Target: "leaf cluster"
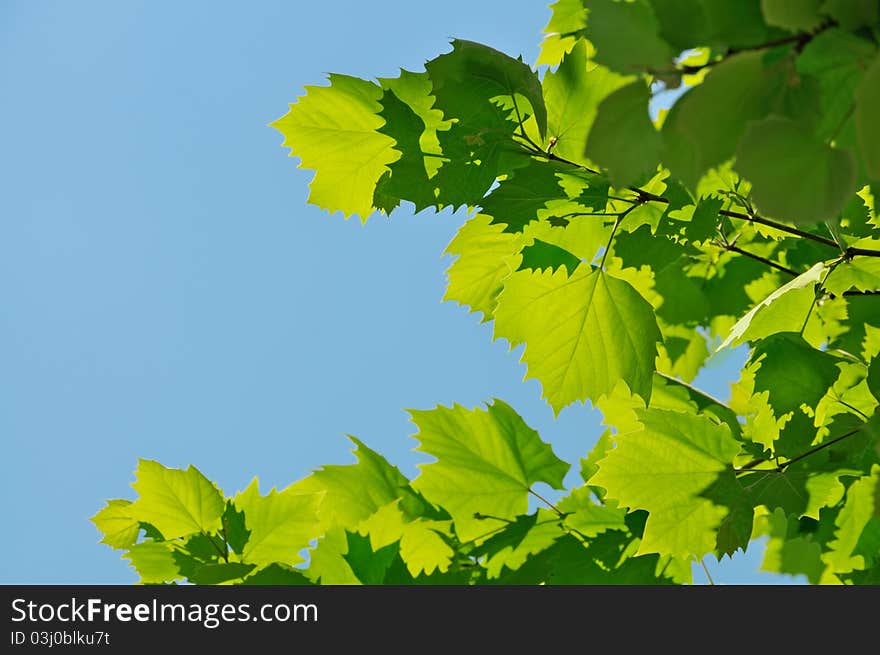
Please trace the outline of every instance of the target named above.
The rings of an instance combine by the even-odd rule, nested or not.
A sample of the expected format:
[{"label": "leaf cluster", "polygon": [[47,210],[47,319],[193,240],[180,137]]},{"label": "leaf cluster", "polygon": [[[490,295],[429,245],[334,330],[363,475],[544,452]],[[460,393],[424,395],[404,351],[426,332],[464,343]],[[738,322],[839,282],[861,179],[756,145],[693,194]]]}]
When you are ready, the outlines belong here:
[{"label": "leaf cluster", "polygon": [[[690,562],[711,554],[721,559],[765,535],[769,540],[763,568],[820,583],[876,583],[880,578],[880,422],[880,229],[875,208],[880,182],[880,5],[876,0],[634,0],[557,0],[536,68],[485,45],[459,40],[420,70],[372,81],[331,74],[329,86],[311,87],[275,125],[302,166],[315,170],[309,202],[344,215],[390,214],[404,202],[418,210],[466,207],[469,217],[446,249],[453,257],[445,297],[493,322],[494,338],[525,345],[522,358],[555,412],[587,400],[602,411],[608,430],[581,463],[582,485],[566,490],[561,482],[568,468],[507,404],[496,400],[485,409],[445,408],[412,412],[422,450],[437,458],[411,481],[357,440],[358,464],[326,467],[283,490],[260,495],[256,484],[228,499],[195,469],[176,471],[145,461],[138,466],[137,501],[112,500],[94,519],[109,545],[123,549],[145,582],[527,584],[688,583]],[[726,405],[689,385],[717,352],[739,346],[749,349],[748,359]],[[540,482],[560,491],[553,503],[534,490]],[[678,97],[669,108],[660,108],[672,90]],[[530,512],[530,494],[544,505]]]}]

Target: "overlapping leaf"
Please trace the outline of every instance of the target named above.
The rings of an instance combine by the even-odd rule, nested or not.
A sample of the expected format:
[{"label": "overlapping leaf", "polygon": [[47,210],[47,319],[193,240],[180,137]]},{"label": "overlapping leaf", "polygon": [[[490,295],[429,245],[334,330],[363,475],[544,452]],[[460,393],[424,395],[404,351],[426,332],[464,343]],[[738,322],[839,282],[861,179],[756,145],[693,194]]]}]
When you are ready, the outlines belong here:
[{"label": "overlapping leaf", "polygon": [[542,383],[544,395],[556,412],[574,401],[590,399],[594,401],[611,391],[619,380],[625,380],[632,390],[645,398],[650,398],[654,365],[660,333],[650,305],[628,283],[582,264],[571,276],[563,269],[542,272],[526,271],[516,272],[507,279],[496,310],[495,338],[504,337],[513,344],[526,343],[522,359],[528,366],[527,378],[536,378]]},{"label": "overlapping leaf", "polygon": [[562,488],[562,479],[570,466],[554,455],[551,448],[504,402],[496,400],[485,409],[468,410],[458,405],[451,408],[442,407],[432,410],[409,410],[419,430],[415,436],[421,443],[418,449],[437,458],[437,462],[422,466],[422,472],[413,485],[427,498],[445,508],[454,519],[458,536],[465,541],[488,532],[486,526],[475,514],[486,514],[509,520],[526,511],[529,488],[536,482],[544,482],[556,488]]}]

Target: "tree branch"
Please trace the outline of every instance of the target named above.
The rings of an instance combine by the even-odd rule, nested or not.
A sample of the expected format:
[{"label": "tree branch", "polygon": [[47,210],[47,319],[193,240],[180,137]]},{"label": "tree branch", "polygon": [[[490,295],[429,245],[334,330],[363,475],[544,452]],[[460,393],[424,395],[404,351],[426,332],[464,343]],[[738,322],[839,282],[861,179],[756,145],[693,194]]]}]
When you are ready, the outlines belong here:
[{"label": "tree branch", "polygon": [[[825,442],[798,455],[791,459],[779,464],[771,469],[761,469],[760,472],[773,472],[782,473],[793,464],[856,434],[859,433],[864,426],[864,424],[840,436]],[[769,462],[776,458],[763,458],[751,461],[739,468],[733,470],[737,475],[748,472],[756,468],[760,464]]]}]

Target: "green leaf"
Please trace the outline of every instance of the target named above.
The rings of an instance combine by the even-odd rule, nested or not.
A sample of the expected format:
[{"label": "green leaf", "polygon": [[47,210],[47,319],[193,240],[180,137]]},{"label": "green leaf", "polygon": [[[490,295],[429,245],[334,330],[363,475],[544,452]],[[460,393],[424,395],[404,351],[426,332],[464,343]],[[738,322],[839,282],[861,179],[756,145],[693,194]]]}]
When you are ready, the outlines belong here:
[{"label": "green leaf", "polygon": [[617,2],[613,0],[586,0],[584,4],[588,11],[585,35],[596,48],[595,61],[615,71],[630,75],[647,70],[662,70],[671,67],[673,52],[669,45],[659,36],[659,24],[650,4],[642,0],[631,2]]},{"label": "green leaf", "polygon": [[137,481],[132,485],[140,496],[130,507],[131,515],[139,521],[152,524],[167,540],[198,532],[210,532],[220,527],[220,518],[224,510],[223,497],[216,487],[199,470],[192,466],[185,470],[167,468],[155,461],[140,459],[136,473]]},{"label": "green leaf", "polygon": [[401,156],[394,148],[394,139],[377,131],[384,123],[380,116],[382,89],[374,83],[348,76],[331,74],[329,87],[306,86],[307,95],[290,105],[289,113],[270,124],[285,136],[283,145],[291,148],[291,156],[300,157],[302,167],[317,171],[310,187],[309,202],[334,213],[338,210],[346,217],[357,214],[364,222],[372,211],[375,186],[390,165]]},{"label": "green leaf", "polygon": [[600,104],[586,144],[585,154],[592,161],[606,169],[613,186],[623,188],[635,183],[653,173],[660,159],[662,141],[649,116],[650,91],[643,81],[637,80],[611,93]]},{"label": "green leaf", "polygon": [[880,180],[880,126],[878,126],[877,113],[880,106],[880,57],[878,55],[864,76],[856,94],[855,120],[861,157],[869,176],[873,180]]},{"label": "green leaf", "polygon": [[750,124],[738,145],[735,169],[750,181],[755,203],[765,214],[793,222],[810,223],[835,218],[851,196],[857,191],[855,160],[850,152],[833,148],[815,139],[802,127],[789,119],[771,117]]},{"label": "green leaf", "polygon": [[632,509],[644,509],[650,513],[638,552],[667,554],[679,557],[702,556],[715,549],[718,529],[728,510],[700,496],[730,465],[740,448],[726,425],[719,425],[705,417],[662,410],[636,410],[642,429],[619,436],[616,447],[599,464],[599,470],[590,483],[607,489],[607,496]]},{"label": "green leaf", "polygon": [[727,58],[712,68],[702,84],[688,90],[672,107],[663,124],[661,132],[664,140],[663,162],[689,189],[695,189],[699,180],[707,170],[724,162],[734,155],[740,138],[749,122],[764,116],[772,109],[772,101],[787,84],[775,69],[765,68],[762,52],[743,52]]},{"label": "green leaf", "polygon": [[779,27],[794,32],[808,32],[819,26],[822,20],[819,10],[823,0],[761,0],[763,14],[768,25]]},{"label": "green leaf", "polygon": [[356,533],[346,532],[347,542],[347,551],[343,556],[361,583],[367,585],[379,585],[384,582],[388,571],[395,559],[399,557],[399,547],[398,543],[389,544],[374,551],[369,537],[363,536]]},{"label": "green leaf", "polygon": [[451,534],[452,521],[424,519],[409,520],[400,508],[400,500],[395,500],[364,519],[357,527],[358,533],[370,536],[370,541],[374,549],[395,543],[399,544],[399,552],[410,574],[415,577],[424,572],[431,575],[435,570],[443,572],[449,569],[454,552],[450,546],[448,538]]},{"label": "green leaf", "polygon": [[457,39],[452,42],[453,52],[439,56],[425,65],[433,84],[433,94],[437,100],[436,107],[442,110],[446,118],[462,118],[469,115],[475,102],[490,102],[494,97],[520,95],[528,100],[541,136],[546,133],[547,113],[540,82],[534,71],[524,63],[488,46],[469,41]]},{"label": "green leaf", "polygon": [[720,350],[728,346],[735,346],[746,341],[751,341],[763,338],[779,332],[798,332],[803,326],[815,296],[814,286],[821,281],[827,269],[824,263],[820,262],[804,273],[777,289],[752,309],[736,323],[725,340],[717,350]]},{"label": "green leaf", "polygon": [[[824,285],[829,293],[840,295],[850,290],[867,291],[871,292],[880,290],[880,258],[872,257],[858,257],[851,260],[843,260],[828,276]],[[876,247],[880,242],[874,241],[856,242],[855,247]]]},{"label": "green leaf", "polygon": [[319,539],[317,544],[309,553],[309,566],[304,575],[317,584],[328,585],[337,585],[360,584],[360,582],[343,556],[347,552],[348,544],[345,528],[331,528]]},{"label": "green leaf", "polygon": [[584,537],[591,538],[610,530],[627,530],[626,518],[626,510],[613,504],[599,505],[592,500],[592,491],[589,487],[585,486],[574,489],[571,494],[557,503],[557,508],[566,515],[564,519],[564,524],[569,530],[573,530]]},{"label": "green leaf", "polygon": [[430,500],[444,507],[453,518],[459,539],[468,540],[479,536],[486,531],[485,523],[474,516],[478,513],[511,519],[526,512],[528,491],[535,482],[544,482],[555,488],[562,488],[562,480],[570,466],[555,456],[551,448],[504,402],[495,399],[486,409],[468,410],[458,405],[448,408],[441,406],[433,410],[408,410],[419,429],[415,436],[422,444],[416,449],[437,457],[437,462],[421,466],[421,473],[413,485]]},{"label": "green leaf", "polygon": [[628,283],[610,276],[601,270],[582,265],[570,276],[563,268],[554,272],[515,272],[506,282],[496,310],[495,338],[504,337],[513,345],[525,342],[526,348],[521,359],[528,364],[527,378],[536,378],[542,383],[544,394],[556,413],[572,402],[589,398],[594,401],[611,391],[619,380],[625,381],[632,391],[650,399],[654,365],[660,333],[650,305]]},{"label": "green leaf", "polygon": [[225,541],[234,553],[241,555],[250,536],[250,530],[247,529],[244,512],[237,511],[233,501],[227,500],[225,509],[222,518],[222,524]]},{"label": "green leaf", "polygon": [[321,498],[318,514],[322,526],[326,529],[341,526],[351,526],[366,518],[385,505],[406,495],[412,497],[413,493],[406,478],[381,455],[353,436],[348,436],[355,445],[356,465],[326,465],[315,471],[308,477],[296,483],[291,488],[300,494],[314,494]]},{"label": "green leaf", "polygon": [[811,583],[815,584],[819,582],[825,566],[821,559],[821,545],[809,538],[801,536],[790,528],[790,521],[782,510],[777,509],[769,518],[771,525],[770,538],[767,545],[761,566],[761,570],[771,572],[793,575],[805,575]]},{"label": "green leaf", "polygon": [[[493,536],[472,553],[478,557],[486,553],[489,554],[486,565],[487,574],[490,579],[500,577],[503,569],[517,570],[533,556],[551,546],[554,542],[565,534],[558,516],[547,510],[539,509],[536,514],[519,517],[501,532]],[[487,530],[493,525],[486,525]]]},{"label": "green leaf", "polygon": [[825,0],[821,10],[839,23],[845,30],[854,30],[863,26],[876,26],[878,22],[878,15],[880,11],[877,0]]},{"label": "green leaf", "polygon": [[873,396],[880,401],[880,356],[875,356],[871,362],[868,371],[867,384]]},{"label": "green leaf", "polygon": [[384,91],[381,101],[382,111],[378,114],[386,123],[377,130],[395,140],[395,150],[401,153],[401,158],[390,164],[377,183],[374,193],[373,205],[389,214],[403,199],[413,203],[417,212],[436,203],[433,186],[430,182],[420,141],[425,129],[425,123],[407,104],[400,100],[391,89]]},{"label": "green leaf", "polygon": [[128,559],[139,575],[141,584],[159,584],[174,581],[183,577],[179,571],[174,556],[174,549],[170,542],[160,542],[149,541],[133,545],[122,557]]},{"label": "green leaf", "polygon": [[588,61],[585,41],[578,41],[571,51],[564,58],[556,71],[548,71],[543,80],[544,95],[548,113],[548,132],[557,139],[552,151],[559,156],[577,162],[582,161],[584,144],[595,120],[600,103],[611,93],[626,83],[627,78]]},{"label": "green leaf", "polygon": [[108,500],[105,506],[90,519],[103,534],[102,542],[114,548],[123,549],[128,548],[136,542],[139,534],[139,521],[132,516],[131,509],[131,501],[120,499]]},{"label": "green leaf", "polygon": [[557,0],[549,6],[552,12],[550,20],[543,31],[545,35],[541,45],[541,49],[536,65],[547,64],[553,67],[562,60],[565,54],[571,50],[577,42],[576,38],[571,35],[586,27],[586,11],[582,0]]},{"label": "green leaf", "polygon": [[503,286],[502,281],[518,266],[521,259],[518,253],[522,247],[523,239],[522,235],[507,232],[503,224],[494,224],[492,217],[482,214],[477,214],[462,226],[444,253],[458,256],[447,271],[448,285],[442,300],[452,300],[470,308],[471,312],[482,312],[482,323],[492,319],[497,302],[497,297]]},{"label": "green leaf", "polygon": [[847,573],[857,569],[865,568],[865,558],[861,555],[854,554],[860,538],[869,521],[872,521],[875,510],[875,493],[880,477],[880,465],[875,465],[870,475],[859,478],[847,490],[846,501],[835,522],[836,529],[834,541],[829,544],[829,551],[823,554],[823,560],[834,574]]},{"label": "green leaf", "polygon": [[258,481],[255,477],[251,484],[242,492],[236,495],[234,502],[237,509],[244,512],[246,525],[250,531],[250,536],[240,556],[243,562],[260,566],[276,562],[290,564],[296,564],[303,561],[298,552],[307,547],[309,541],[320,534],[317,512],[321,496],[313,493],[298,493],[294,485],[278,493],[274,488],[265,496],[259,494]]},{"label": "green leaf", "polygon": [[523,248],[521,252],[522,260],[517,270],[533,270],[542,271],[546,269],[553,271],[563,267],[567,270],[570,276],[582,261],[574,255],[561,247],[543,241],[536,238],[533,243]]},{"label": "green leaf", "polygon": [[516,171],[513,176],[503,181],[487,196],[480,203],[483,213],[493,217],[492,224],[504,224],[506,232],[521,232],[529,223],[538,220],[538,212],[546,207],[548,202],[567,198],[556,174],[559,169],[553,164],[532,159],[527,166]]},{"label": "green leaf", "polygon": [[273,563],[260,569],[243,580],[240,584],[247,585],[268,585],[301,586],[314,584],[299,570],[282,564]]},{"label": "green leaf", "polygon": [[812,409],[828,391],[840,373],[836,358],[809,345],[800,334],[787,332],[771,335],[759,341],[754,350],[751,361],[758,366],[755,376],[755,390],[769,392],[769,400],[777,416],[798,409],[803,403]]},{"label": "green leaf", "polygon": [[837,137],[853,111],[853,98],[864,74],[876,52],[876,44],[839,28],[829,28],[814,38],[804,48],[796,61],[796,71],[799,78],[818,80],[821,110],[816,113],[815,137],[826,141]]},{"label": "green leaf", "polygon": [[191,575],[187,575],[190,583],[202,585],[215,585],[232,580],[236,580],[241,579],[248,575],[256,566],[252,564],[245,564],[237,562],[221,562],[204,564],[195,569]]},{"label": "green leaf", "polygon": [[702,0],[649,0],[660,26],[660,36],[678,51],[690,49],[701,42],[701,38],[705,38],[708,24]]}]

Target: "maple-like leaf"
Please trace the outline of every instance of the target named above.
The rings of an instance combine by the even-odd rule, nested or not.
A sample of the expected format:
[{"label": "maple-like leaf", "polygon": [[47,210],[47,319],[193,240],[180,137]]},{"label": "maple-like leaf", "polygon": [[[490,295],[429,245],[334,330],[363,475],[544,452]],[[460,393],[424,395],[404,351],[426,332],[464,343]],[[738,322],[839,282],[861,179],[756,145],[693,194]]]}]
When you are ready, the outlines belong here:
[{"label": "maple-like leaf", "polygon": [[166,540],[200,532],[210,532],[220,527],[220,521],[225,505],[222,495],[215,485],[193,466],[184,470],[167,468],[155,461],[140,459],[136,474],[137,480],[132,485],[140,496],[129,508],[132,517],[138,521],[150,524],[158,530]]},{"label": "maple-like leaf", "polygon": [[395,139],[378,131],[383,126],[381,99],[383,94],[382,89],[374,83],[349,76],[331,74],[329,87],[306,86],[307,95],[290,105],[289,113],[270,124],[285,136],[283,144],[291,148],[291,156],[300,157],[302,167],[313,169],[316,173],[311,184],[310,202],[333,213],[340,210],[346,218],[356,213],[364,222],[372,212],[375,186],[390,164],[400,158],[401,153],[394,149]]},{"label": "maple-like leaf", "polygon": [[717,481],[721,473],[729,469],[740,447],[725,424],[719,425],[704,416],[661,410],[636,410],[642,429],[617,436],[617,445],[598,465],[600,470],[590,479],[590,484],[605,487],[607,496],[632,509],[644,509],[650,513],[639,549],[640,553],[659,553],[682,557],[695,556],[699,558],[715,549],[718,529],[728,510],[700,495]]},{"label": "maple-like leaf", "polygon": [[730,346],[735,346],[745,341],[760,339],[779,332],[796,332],[802,329],[806,321],[815,296],[815,285],[822,280],[827,269],[824,263],[819,262],[809,270],[778,288],[753,308],[734,325],[724,342],[719,346],[718,350]]},{"label": "maple-like leaf", "polygon": [[102,542],[114,548],[126,549],[137,541],[140,528],[138,520],[134,518],[131,512],[131,501],[120,499],[108,500],[106,506],[90,519],[103,534]]},{"label": "maple-like leaf", "polygon": [[570,277],[564,267],[552,272],[518,271],[506,280],[495,313],[495,338],[504,337],[513,345],[526,343],[522,359],[528,366],[527,378],[536,378],[542,383],[544,395],[556,412],[574,401],[590,399],[594,401],[611,391],[619,380],[625,381],[632,391],[650,399],[654,365],[660,333],[650,305],[631,285],[600,270],[581,265]]},{"label": "maple-like leaf", "polygon": [[255,477],[251,484],[234,498],[235,508],[245,513],[245,522],[250,534],[241,554],[242,561],[249,564],[266,565],[274,562],[296,564],[303,561],[298,552],[306,547],[310,540],[319,536],[321,532],[317,512],[322,495],[313,493],[299,493],[293,486],[278,492],[274,488],[265,496],[259,493],[258,481]]},{"label": "maple-like leaf", "polygon": [[455,522],[456,533],[463,540],[475,538],[487,531],[485,523],[474,515],[482,514],[511,519],[526,512],[528,492],[534,483],[544,482],[556,488],[562,488],[562,479],[570,466],[554,455],[551,447],[540,439],[539,434],[529,427],[515,411],[502,401],[494,400],[486,409],[478,408],[470,410],[458,405],[449,408],[441,406],[433,410],[408,410],[419,430],[415,436],[422,444],[416,449],[438,458],[436,462],[421,466],[421,472],[412,485],[430,500],[447,510]]}]

